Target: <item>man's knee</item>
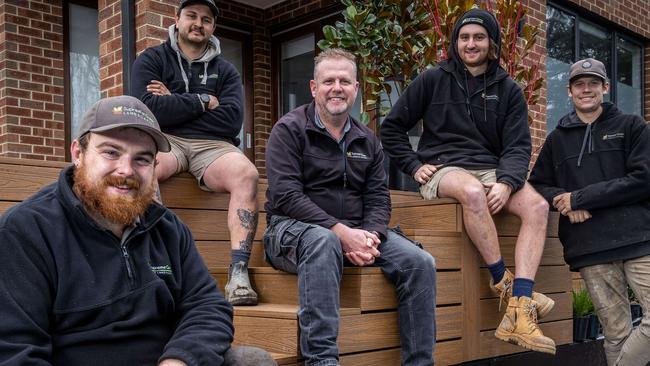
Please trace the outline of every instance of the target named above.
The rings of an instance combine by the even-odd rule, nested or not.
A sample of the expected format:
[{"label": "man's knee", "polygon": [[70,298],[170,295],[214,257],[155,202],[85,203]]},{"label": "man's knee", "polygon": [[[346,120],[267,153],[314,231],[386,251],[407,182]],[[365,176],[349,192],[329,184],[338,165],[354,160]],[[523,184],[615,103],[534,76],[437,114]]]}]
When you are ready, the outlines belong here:
[{"label": "man's knee", "polygon": [[224,366],[277,366],[277,364],[270,354],[261,348],[246,346],[233,346],[224,354]]},{"label": "man's knee", "polygon": [[528,202],[525,208],[522,212],[522,219],[530,219],[540,221],[546,221],[548,218],[549,209],[549,205],[547,201],[540,195],[536,191],[531,191],[528,193],[529,197],[524,201]]},{"label": "man's knee", "polygon": [[343,252],[340,241],[334,232],[328,229],[317,226],[310,229],[303,236],[300,251],[302,257],[308,256],[313,261],[320,261],[330,263],[334,261],[343,262]]},{"label": "man's knee", "polygon": [[484,186],[479,182],[477,181],[466,184],[462,187],[460,191],[461,193],[460,197],[455,197],[460,201],[464,208],[472,211],[476,211],[487,210],[487,200]]},{"label": "man's knee", "polygon": [[259,174],[257,168],[244,155],[238,154],[228,154],[232,156],[223,156],[210,164],[206,169],[203,176],[203,180],[209,188],[214,189],[212,186],[221,187],[232,194],[239,195],[244,195],[252,198],[257,195],[257,189],[259,178]]}]

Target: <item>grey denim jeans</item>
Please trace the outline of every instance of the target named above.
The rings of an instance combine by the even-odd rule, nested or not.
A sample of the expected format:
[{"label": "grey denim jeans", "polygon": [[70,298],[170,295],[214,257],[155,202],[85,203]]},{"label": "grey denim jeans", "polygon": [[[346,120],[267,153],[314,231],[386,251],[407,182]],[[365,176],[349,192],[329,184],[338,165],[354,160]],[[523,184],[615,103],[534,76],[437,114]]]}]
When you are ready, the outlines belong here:
[{"label": "grey denim jeans", "polygon": [[[306,366],[321,366],[338,365],[339,351],[336,343],[339,327],[339,293],[344,263],[344,256],[339,239],[330,229],[275,215],[268,225],[264,235],[265,256],[268,262],[276,269],[298,274],[300,306],[299,312],[300,338],[300,347]],[[377,247],[381,254],[375,261],[374,265],[382,269],[383,273],[395,286],[398,303],[398,317],[400,336],[402,364],[410,366],[432,365],[435,339],[435,263],[433,257],[397,231],[389,229],[386,240]]]},{"label": "grey denim jeans", "polygon": [[[581,268],[580,272],[595,307],[596,312],[602,325],[605,338],[604,347],[608,366],[644,366],[650,362],[650,255],[624,261],[620,261]],[[633,290],[643,308],[643,318],[638,328],[632,329],[630,308],[627,291],[627,284]]]}]

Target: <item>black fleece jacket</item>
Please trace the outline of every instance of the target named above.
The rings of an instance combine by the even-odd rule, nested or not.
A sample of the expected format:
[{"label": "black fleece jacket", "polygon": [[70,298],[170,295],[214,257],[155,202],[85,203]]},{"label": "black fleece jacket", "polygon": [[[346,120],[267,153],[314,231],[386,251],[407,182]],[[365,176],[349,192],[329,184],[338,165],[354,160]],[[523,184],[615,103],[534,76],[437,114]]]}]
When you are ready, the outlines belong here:
[{"label": "black fleece jacket", "polygon": [[268,183],[266,208],[269,222],[273,215],[287,216],[297,220],[322,226],[329,229],[339,222],[351,227],[364,229],[368,231],[376,231],[385,237],[391,211],[390,198],[383,162],[383,153],[379,139],[365,126],[350,117],[351,129],[344,135],[345,151],[342,151],[337,142],[331,135],[317,127],[314,122],[315,109],[314,102],[308,105],[304,105],[283,116],[273,127],[266,149],[266,167]]},{"label": "black fleece jacket", "polygon": [[[470,169],[496,169],[497,181],[510,185],[514,192],[521,188],[526,180],[531,153],[531,141],[527,118],[527,105],[521,89],[496,62],[490,62],[486,73],[472,81],[454,47],[449,48],[450,59],[442,62],[436,67],[423,72],[411,83],[393,107],[381,126],[381,138],[383,146],[391,159],[404,173],[412,177],[423,164],[454,166]],[[412,149],[406,133],[423,119],[423,130],[416,153]],[[456,44],[460,27],[454,29],[451,45]],[[471,89],[468,79],[480,87]]]},{"label": "black fleece jacket", "polygon": [[97,225],[87,214],[72,190],[72,167],[63,170],[58,182],[43,189],[32,197],[13,207],[0,217],[0,361],[0,365],[94,365],[156,365],[160,359],[176,358],[194,366],[223,364],[223,355],[233,340],[232,307],[220,293],[195,247],[190,231],[172,212],[153,203],[132,231],[121,240],[109,231]]},{"label": "black fleece jacket", "polygon": [[[222,140],[238,145],[239,141],[238,137],[243,121],[243,90],[241,78],[235,67],[221,57],[218,40],[213,36],[206,54],[200,59],[191,62],[179,53],[175,41],[176,36],[172,25],[170,29],[170,37],[164,44],[146,49],[136,60],[133,65],[131,84],[132,90],[131,95],[143,101],[155,116],[163,132],[179,137],[193,139]],[[146,90],[146,86],[153,80],[161,81],[170,91],[172,95],[156,96]],[[220,105],[212,110],[205,110],[199,98],[200,93],[206,93],[217,97]],[[186,84],[183,76],[183,72],[188,79]]]},{"label": "black fleece jacket", "polygon": [[558,126],[547,138],[528,181],[551,203],[554,197],[565,192],[571,192],[571,206],[573,210],[588,210],[593,217],[582,223],[571,224],[567,217],[561,215],[559,225],[559,237],[563,244],[565,260],[574,271],[584,266],[628,259],[650,253],[650,131],[642,117],[621,113],[612,103],[603,103],[603,113],[591,124],[582,123],[574,111],[560,119]]}]

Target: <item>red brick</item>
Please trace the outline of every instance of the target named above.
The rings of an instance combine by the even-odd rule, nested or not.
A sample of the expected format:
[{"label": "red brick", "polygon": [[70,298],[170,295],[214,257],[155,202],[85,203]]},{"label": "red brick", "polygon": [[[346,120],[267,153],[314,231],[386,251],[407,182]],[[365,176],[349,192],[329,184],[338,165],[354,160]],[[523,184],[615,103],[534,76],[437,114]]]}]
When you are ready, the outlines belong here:
[{"label": "red brick", "polygon": [[45,22],[34,19],[30,19],[30,26],[34,28],[40,29],[44,31],[54,31],[54,29],[55,25]]},{"label": "red brick", "polygon": [[20,142],[21,144],[38,145],[44,145],[44,138],[25,135],[21,135],[20,138]]},{"label": "red brick", "polygon": [[40,65],[50,67],[52,66],[52,60],[50,59],[45,58],[37,56],[31,56],[31,62]]},{"label": "red brick", "polygon": [[6,145],[8,150],[13,152],[30,153],[32,152],[32,148],[30,145],[26,145],[13,143],[10,143]]},{"label": "red brick", "polygon": [[40,146],[33,146],[33,153],[37,154],[46,155],[51,155],[54,153],[54,149],[52,147]]},{"label": "red brick", "polygon": [[[49,120],[53,119],[53,113],[48,111],[37,110],[33,110],[32,112],[32,116],[35,118],[39,118],[45,120]],[[49,122],[46,122],[46,126],[47,128],[47,123]]]},{"label": "red brick", "polygon": [[16,116],[23,116],[28,117],[32,114],[31,113],[29,109],[7,106],[6,108],[7,114],[10,114]]}]

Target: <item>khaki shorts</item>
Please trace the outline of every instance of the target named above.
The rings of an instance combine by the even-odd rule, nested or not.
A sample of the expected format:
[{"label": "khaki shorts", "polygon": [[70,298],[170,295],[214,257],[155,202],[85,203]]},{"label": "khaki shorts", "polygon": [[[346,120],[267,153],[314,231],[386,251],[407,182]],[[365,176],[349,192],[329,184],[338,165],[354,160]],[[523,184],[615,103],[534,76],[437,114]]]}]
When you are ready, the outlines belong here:
[{"label": "khaki shorts", "polygon": [[420,187],[420,193],[424,199],[429,200],[436,198],[439,198],[437,194],[440,182],[445,174],[454,171],[462,171],[473,176],[482,183],[496,183],[496,169],[491,169],[469,170],[463,168],[451,166],[447,166],[438,170],[428,182]]},{"label": "khaki shorts", "polygon": [[197,180],[200,188],[207,191],[210,191],[203,183],[202,178],[205,171],[210,164],[225,154],[233,152],[243,154],[240,149],[228,142],[217,140],[187,139],[167,134],[165,134],[171,145],[171,153],[175,156],[178,163],[175,174],[187,171],[193,175]]}]

